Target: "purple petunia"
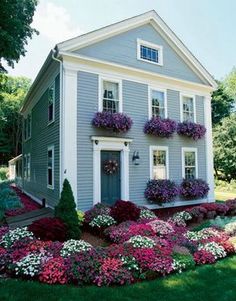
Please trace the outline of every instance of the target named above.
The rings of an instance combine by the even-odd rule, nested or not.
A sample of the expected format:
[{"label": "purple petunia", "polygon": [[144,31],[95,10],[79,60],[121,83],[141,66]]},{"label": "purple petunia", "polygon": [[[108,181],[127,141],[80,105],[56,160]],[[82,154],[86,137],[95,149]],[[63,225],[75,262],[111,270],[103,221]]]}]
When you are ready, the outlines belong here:
[{"label": "purple petunia", "polygon": [[162,119],[159,117],[153,117],[151,120],[147,121],[144,127],[144,133],[153,135],[164,138],[168,138],[172,137],[173,133],[176,131],[177,125],[175,121],[168,118],[166,119]]},{"label": "purple petunia", "polygon": [[169,180],[152,180],[148,181],[147,186],[145,190],[145,198],[150,201],[154,203],[156,203],[160,205],[164,203],[170,202],[172,199],[178,195],[179,190],[176,184],[173,182]]},{"label": "purple petunia", "polygon": [[186,136],[195,140],[197,140],[203,138],[206,132],[206,129],[203,125],[191,122],[185,121],[186,122],[179,123],[177,127],[177,133],[180,135]]},{"label": "purple petunia", "polygon": [[129,117],[125,114],[120,113],[102,112],[97,112],[94,117],[92,121],[93,126],[100,128],[112,130],[118,133],[122,132],[124,133],[128,131],[131,127],[133,122],[132,121],[130,117]]},{"label": "purple petunia", "polygon": [[209,188],[208,184],[203,180],[201,179],[184,179],[181,184],[180,189],[180,195],[185,199],[199,199],[204,197],[208,194]]}]

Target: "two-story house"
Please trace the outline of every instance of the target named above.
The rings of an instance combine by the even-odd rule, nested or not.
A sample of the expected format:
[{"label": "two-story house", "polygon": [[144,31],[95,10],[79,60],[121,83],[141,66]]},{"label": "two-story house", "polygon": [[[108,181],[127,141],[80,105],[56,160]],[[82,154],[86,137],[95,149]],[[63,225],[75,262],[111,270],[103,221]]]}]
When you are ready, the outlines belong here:
[{"label": "two-story house", "polygon": [[[130,200],[139,205],[149,205],[143,194],[149,179],[170,179],[178,184],[185,178],[200,178],[207,182],[210,188],[208,196],[202,199],[182,200],[178,197],[168,206],[176,206],[214,201],[213,161],[211,119],[211,93],[217,86],[213,78],[159,16],[154,10],[134,17],[85,34],[58,44],[49,54],[31,87],[21,111],[24,117],[23,142],[23,190],[37,200],[46,199],[48,205],[53,206],[58,202],[64,177],[70,181],[78,208],[85,210],[91,208],[93,204],[100,202],[112,203],[117,199]],[[168,118],[177,122],[191,121],[205,126],[206,132],[204,138],[196,140],[174,133],[172,138],[157,137],[144,132],[144,125],[153,117]],[[123,113],[133,121],[129,131],[116,133],[110,129],[95,127],[92,121],[97,112]],[[150,208],[156,207],[150,204]]]}]

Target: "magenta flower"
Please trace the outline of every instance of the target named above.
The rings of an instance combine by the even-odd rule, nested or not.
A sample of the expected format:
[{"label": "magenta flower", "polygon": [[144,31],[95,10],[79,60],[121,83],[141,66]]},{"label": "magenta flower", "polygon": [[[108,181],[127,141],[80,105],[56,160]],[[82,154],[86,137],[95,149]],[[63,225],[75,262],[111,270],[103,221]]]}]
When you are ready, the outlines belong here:
[{"label": "magenta flower", "polygon": [[172,137],[174,132],[176,131],[177,125],[175,121],[168,118],[166,119],[162,119],[159,117],[153,117],[151,120],[147,121],[144,127],[144,133],[149,134],[163,138],[168,138]]},{"label": "magenta flower", "polygon": [[184,121],[186,122],[179,123],[177,127],[177,133],[180,135],[186,136],[195,140],[196,140],[200,139],[204,137],[206,132],[206,128],[203,125],[191,122]]}]

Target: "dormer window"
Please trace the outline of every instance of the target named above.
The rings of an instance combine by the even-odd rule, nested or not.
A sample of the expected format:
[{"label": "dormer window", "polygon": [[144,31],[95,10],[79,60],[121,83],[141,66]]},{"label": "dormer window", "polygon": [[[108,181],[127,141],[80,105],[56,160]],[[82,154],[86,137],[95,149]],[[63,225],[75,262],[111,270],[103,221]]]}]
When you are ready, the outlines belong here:
[{"label": "dormer window", "polygon": [[138,39],[137,40],[137,59],[140,60],[147,62],[156,64],[162,66],[163,64],[163,50],[162,46],[157,45],[149,42]]}]

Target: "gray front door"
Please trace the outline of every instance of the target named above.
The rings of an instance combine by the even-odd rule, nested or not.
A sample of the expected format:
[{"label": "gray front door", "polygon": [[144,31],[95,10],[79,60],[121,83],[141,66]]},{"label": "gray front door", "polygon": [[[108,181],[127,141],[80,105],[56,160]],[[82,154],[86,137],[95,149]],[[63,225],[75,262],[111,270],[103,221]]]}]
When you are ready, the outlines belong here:
[{"label": "gray front door", "polygon": [[101,151],[101,202],[104,203],[111,205],[115,203],[116,201],[117,200],[121,198],[121,190],[120,169],[120,152],[118,151]]}]

